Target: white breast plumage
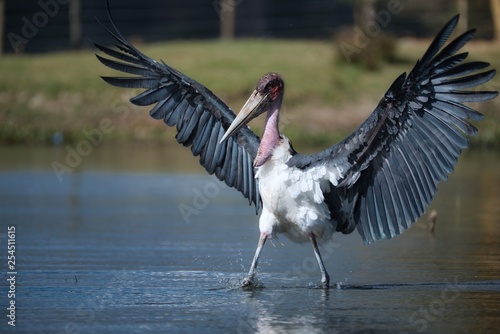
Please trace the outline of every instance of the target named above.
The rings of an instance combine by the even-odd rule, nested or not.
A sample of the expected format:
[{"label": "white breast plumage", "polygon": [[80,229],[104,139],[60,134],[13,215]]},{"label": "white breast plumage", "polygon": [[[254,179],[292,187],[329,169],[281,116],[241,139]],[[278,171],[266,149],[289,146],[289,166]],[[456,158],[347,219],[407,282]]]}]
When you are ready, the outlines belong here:
[{"label": "white breast plumage", "polygon": [[[329,190],[331,175],[326,166],[318,166],[304,170],[289,166],[285,163],[291,158],[289,139],[283,138],[282,142],[274,150],[272,156],[267,162],[257,169],[256,176],[259,180],[259,188],[263,203],[263,210],[260,220],[260,231],[274,237],[279,233],[283,233],[296,242],[308,242],[310,233],[325,241],[329,239],[335,229],[334,222],[331,221],[331,216],[327,206],[324,202],[323,192]],[[337,183],[337,176],[334,174],[334,182]]]}]

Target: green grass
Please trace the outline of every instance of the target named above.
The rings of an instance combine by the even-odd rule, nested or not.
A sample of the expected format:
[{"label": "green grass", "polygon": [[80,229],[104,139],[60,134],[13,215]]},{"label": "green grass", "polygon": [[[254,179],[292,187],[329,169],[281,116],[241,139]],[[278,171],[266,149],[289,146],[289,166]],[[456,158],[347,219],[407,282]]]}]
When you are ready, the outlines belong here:
[{"label": "green grass", "polygon": [[[415,41],[399,42],[397,63],[384,65],[380,70],[369,72],[360,67],[339,62],[333,43],[324,41],[260,40],[249,39],[231,42],[213,41],[188,41],[143,45],[137,45],[144,53],[155,59],[162,59],[170,65],[207,86],[234,110],[239,110],[262,74],[272,71],[282,73],[286,83],[282,129],[298,147],[313,146],[327,146],[349,133],[371,112],[394,79],[402,72],[411,70],[416,57],[422,54],[429,42]],[[38,55],[2,56],[0,62],[0,143],[27,143],[42,144],[49,143],[54,132],[64,133],[67,142],[74,142],[83,137],[83,130],[98,128],[102,118],[110,118],[113,128],[105,140],[118,141],[173,141],[174,129],[166,130],[164,123],[150,119],[147,108],[137,108],[127,102],[134,92],[109,86],[98,77],[117,74],[99,63],[91,50]],[[500,146],[500,123],[499,102],[495,101],[476,106],[488,117],[478,125],[480,131],[475,143],[490,146]],[[498,68],[500,47],[485,43],[473,43],[467,48],[475,59],[490,61]],[[254,131],[260,131],[263,122],[254,123]],[[487,88],[499,89],[498,81],[494,81]]]}]

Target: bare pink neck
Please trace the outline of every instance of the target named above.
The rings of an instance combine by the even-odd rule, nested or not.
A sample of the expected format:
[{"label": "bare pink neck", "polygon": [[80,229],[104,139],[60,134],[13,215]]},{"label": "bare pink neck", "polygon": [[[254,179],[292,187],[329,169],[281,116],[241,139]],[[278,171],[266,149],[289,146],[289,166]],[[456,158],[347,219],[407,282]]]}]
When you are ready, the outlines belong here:
[{"label": "bare pink neck", "polygon": [[278,126],[279,122],[279,113],[282,101],[282,97],[278,97],[277,99],[272,102],[268,111],[264,131],[259,147],[257,155],[254,161],[254,166],[257,167],[261,166],[270,158],[275,147],[280,143],[281,137]]}]

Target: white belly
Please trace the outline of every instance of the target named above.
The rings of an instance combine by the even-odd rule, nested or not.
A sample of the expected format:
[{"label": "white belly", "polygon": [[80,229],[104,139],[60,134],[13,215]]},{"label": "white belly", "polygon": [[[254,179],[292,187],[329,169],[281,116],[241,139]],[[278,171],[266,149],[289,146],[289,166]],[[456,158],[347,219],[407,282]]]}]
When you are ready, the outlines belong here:
[{"label": "white belly", "polygon": [[312,232],[319,240],[328,241],[336,228],[330,218],[330,213],[324,201],[321,187],[325,185],[322,179],[315,179],[314,170],[303,171],[293,167],[287,167],[286,162],[290,157],[286,146],[276,148],[271,159],[257,169],[256,176],[259,180],[259,190],[262,198],[263,208],[259,223],[261,233],[265,233],[272,237],[282,233],[294,241],[299,242],[309,241],[309,236]]}]

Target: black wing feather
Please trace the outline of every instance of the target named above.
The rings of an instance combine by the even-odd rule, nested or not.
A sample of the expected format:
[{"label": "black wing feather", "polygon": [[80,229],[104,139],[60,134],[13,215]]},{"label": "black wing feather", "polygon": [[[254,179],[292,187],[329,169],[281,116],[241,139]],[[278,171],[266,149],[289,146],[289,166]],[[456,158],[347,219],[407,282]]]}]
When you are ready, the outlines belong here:
[{"label": "black wing feather", "polygon": [[98,60],[107,67],[133,75],[128,77],[101,77],[108,83],[115,86],[127,88],[141,88],[146,90],[131,99],[132,103],[141,106],[156,104],[150,112],[151,117],[164,120],[168,126],[176,126],[177,131],[176,140],[185,146],[190,146],[194,156],[200,156],[200,163],[210,174],[214,174],[228,185],[237,189],[248,199],[250,204],[254,204],[258,213],[261,206],[261,201],[258,191],[257,181],[254,176],[253,161],[256,155],[260,139],[247,128],[241,129],[238,133],[221,144],[220,140],[225,132],[236,116],[231,109],[209,90],[199,83],[167,65],[163,62],[157,62],[143,54],[133,46],[121,35],[113,21],[108,4],[108,13],[113,31],[103,26],[114,39],[114,47],[108,47],[95,43],[96,48],[111,58],[96,55]]},{"label": "black wing feather", "polygon": [[467,57],[467,53],[454,54],[473,37],[474,30],[466,32],[442,48],[458,22],[457,15],[439,32],[422,58],[408,75],[402,74],[391,86],[375,110],[355,132],[343,141],[322,152],[312,156],[295,155],[287,164],[303,169],[323,164],[332,169],[348,166],[341,178],[337,187],[331,187],[330,193],[325,194],[325,200],[336,223],[338,232],[349,233],[356,227],[366,243],[385,238],[392,238],[411,226],[424,212],[436,193],[438,183],[446,179],[453,169],[461,152],[469,143],[465,135],[476,135],[477,129],[467,120],[480,120],[484,116],[462,102],[482,102],[495,98],[498,93],[490,91],[463,91],[485,83],[494,78],[495,70],[476,73],[490,65],[483,62],[460,63]]}]

